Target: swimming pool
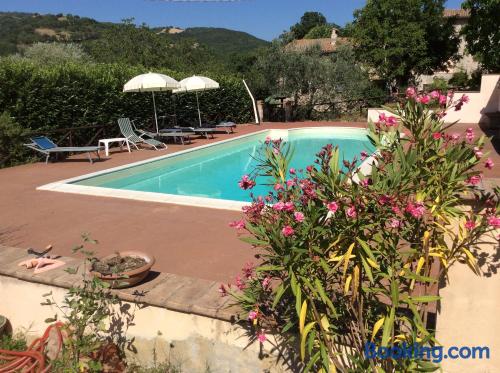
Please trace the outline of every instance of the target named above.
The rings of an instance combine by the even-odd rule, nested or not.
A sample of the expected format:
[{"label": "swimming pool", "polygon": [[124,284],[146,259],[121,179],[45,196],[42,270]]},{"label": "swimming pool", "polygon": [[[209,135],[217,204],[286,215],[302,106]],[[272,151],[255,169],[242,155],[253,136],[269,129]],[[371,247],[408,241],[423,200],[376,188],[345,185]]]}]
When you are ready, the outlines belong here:
[{"label": "swimming pool", "polygon": [[[340,159],[351,159],[362,151],[373,152],[373,148],[367,137],[366,130],[355,128],[322,127],[284,130],[267,130],[160,157],[154,159],[59,182],[59,185],[50,184],[41,189],[57,190],[61,187],[70,192],[110,196],[213,207],[235,209],[250,201],[249,191],[241,190],[238,186],[238,182],[242,175],[251,173],[256,163],[255,158],[267,136],[276,139],[280,138],[292,145],[295,150],[291,165],[298,170],[314,163],[315,154],[325,145],[330,143],[340,148]],[[252,190],[256,195],[268,193],[267,186],[258,185]]]}]

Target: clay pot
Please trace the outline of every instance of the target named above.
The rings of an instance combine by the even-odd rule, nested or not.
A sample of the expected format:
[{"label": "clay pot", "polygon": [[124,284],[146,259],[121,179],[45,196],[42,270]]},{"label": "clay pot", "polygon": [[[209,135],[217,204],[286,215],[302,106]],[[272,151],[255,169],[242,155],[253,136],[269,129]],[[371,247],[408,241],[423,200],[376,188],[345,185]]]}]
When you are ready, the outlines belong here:
[{"label": "clay pot", "polygon": [[7,326],[7,318],[1,315],[0,316],[0,337],[2,336]]},{"label": "clay pot", "polygon": [[[151,268],[155,262],[154,256],[138,251],[133,250],[129,251],[122,251],[117,253],[122,257],[126,257],[126,256],[143,258],[146,262],[144,266],[117,274],[106,275],[95,271],[91,271],[90,274],[101,279],[103,281],[110,284],[111,288],[126,288],[131,287],[139,283],[146,278]],[[113,254],[99,259],[103,261],[112,258],[117,254]]]}]

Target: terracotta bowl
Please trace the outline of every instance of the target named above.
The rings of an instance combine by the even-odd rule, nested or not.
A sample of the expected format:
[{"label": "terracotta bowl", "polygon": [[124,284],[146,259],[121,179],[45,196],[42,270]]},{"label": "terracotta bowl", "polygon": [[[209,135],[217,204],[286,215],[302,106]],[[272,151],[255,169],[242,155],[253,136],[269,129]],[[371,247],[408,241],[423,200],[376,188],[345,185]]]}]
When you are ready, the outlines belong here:
[{"label": "terracotta bowl", "polygon": [[0,337],[2,336],[6,328],[7,324],[7,318],[1,315],[0,316]]},{"label": "terracotta bowl", "polygon": [[[155,262],[154,256],[148,254],[140,251],[131,250],[129,251],[120,251],[119,255],[123,257],[127,256],[143,258],[146,262],[145,265],[136,269],[124,272],[119,274],[105,275],[91,270],[90,274],[99,278],[105,282],[110,284],[111,288],[126,288],[134,286],[146,278],[151,268]],[[112,254],[99,259],[102,260],[106,260],[115,257],[117,254]],[[124,275],[127,278],[123,278]]]}]

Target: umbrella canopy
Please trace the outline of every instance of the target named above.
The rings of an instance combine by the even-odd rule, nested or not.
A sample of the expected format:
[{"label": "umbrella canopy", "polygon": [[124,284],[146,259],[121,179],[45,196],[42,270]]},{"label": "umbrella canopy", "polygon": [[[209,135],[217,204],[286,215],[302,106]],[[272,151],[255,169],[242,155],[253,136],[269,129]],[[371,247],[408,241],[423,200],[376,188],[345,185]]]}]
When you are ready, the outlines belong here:
[{"label": "umbrella canopy", "polygon": [[198,92],[208,90],[217,89],[221,86],[217,82],[207,77],[199,76],[192,76],[184,79],[179,82],[181,88],[174,89],[172,93],[192,92],[196,93],[197,106],[199,119],[199,124],[201,128],[202,125],[200,108],[199,105]]},{"label": "umbrella canopy", "polygon": [[155,122],[157,134],[159,132],[155,100],[154,92],[169,91],[173,90],[180,87],[179,82],[172,78],[166,75],[162,74],[149,72],[150,73],[139,75],[133,78],[126,83],[123,88],[123,92],[152,92],[154,112]]}]

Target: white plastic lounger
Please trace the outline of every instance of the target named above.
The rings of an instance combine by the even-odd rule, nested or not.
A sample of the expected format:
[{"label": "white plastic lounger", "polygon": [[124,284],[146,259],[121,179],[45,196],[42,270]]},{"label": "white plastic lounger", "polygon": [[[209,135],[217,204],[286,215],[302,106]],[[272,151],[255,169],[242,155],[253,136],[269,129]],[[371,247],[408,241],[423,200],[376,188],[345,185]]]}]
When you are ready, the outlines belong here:
[{"label": "white plastic lounger", "polygon": [[135,133],[132,127],[131,122],[129,118],[119,118],[118,123],[120,130],[123,136],[127,138],[128,141],[132,144],[138,149],[137,144],[143,143],[147,144],[151,146],[156,150],[162,146],[166,149],[168,148],[166,144],[154,139],[149,139],[143,138]]}]

